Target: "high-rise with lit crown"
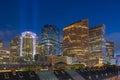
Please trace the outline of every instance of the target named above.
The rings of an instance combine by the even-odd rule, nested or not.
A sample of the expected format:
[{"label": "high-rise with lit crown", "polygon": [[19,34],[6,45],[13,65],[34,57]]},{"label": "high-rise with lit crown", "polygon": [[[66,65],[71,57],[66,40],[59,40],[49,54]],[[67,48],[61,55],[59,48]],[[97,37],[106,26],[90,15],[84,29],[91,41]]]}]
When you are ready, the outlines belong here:
[{"label": "high-rise with lit crown", "polygon": [[77,56],[77,60],[80,61],[84,61],[87,57],[89,48],[88,47],[89,44],[88,43],[89,39],[88,41],[89,36],[88,21],[87,19],[83,19],[85,20],[81,20],[72,24],[70,24],[70,25],[65,27],[63,30],[63,47],[64,47],[63,51],[63,55],[74,56],[78,55]]},{"label": "high-rise with lit crown", "polygon": [[38,38],[36,34],[32,32],[28,31],[25,32],[24,31],[21,35],[20,40],[20,56],[22,56],[26,59],[24,60],[33,60],[35,56],[36,52],[37,53],[36,49],[38,42]]}]

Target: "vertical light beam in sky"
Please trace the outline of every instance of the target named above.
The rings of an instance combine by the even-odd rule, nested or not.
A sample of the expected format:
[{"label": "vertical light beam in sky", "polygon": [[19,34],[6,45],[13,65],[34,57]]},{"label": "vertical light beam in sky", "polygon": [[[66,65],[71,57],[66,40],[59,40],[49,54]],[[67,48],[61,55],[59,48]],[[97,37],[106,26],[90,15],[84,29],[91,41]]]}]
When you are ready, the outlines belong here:
[{"label": "vertical light beam in sky", "polygon": [[22,31],[26,30],[26,0],[19,0],[19,8],[20,20],[20,32],[24,32]]},{"label": "vertical light beam in sky", "polygon": [[34,32],[37,32],[37,28],[38,16],[38,2],[39,4],[38,0],[33,0],[33,20],[32,27]]}]

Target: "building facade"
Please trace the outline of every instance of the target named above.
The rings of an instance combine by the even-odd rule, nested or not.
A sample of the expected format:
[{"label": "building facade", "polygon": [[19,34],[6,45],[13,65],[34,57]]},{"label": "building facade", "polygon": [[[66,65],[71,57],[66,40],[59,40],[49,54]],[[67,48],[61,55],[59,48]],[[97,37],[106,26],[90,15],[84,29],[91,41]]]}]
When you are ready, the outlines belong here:
[{"label": "building facade", "polygon": [[11,59],[10,52],[6,50],[0,50],[0,64],[3,63],[3,64],[7,62],[11,61]]},{"label": "building facade", "polygon": [[41,30],[41,44],[44,50],[45,50],[44,53],[46,55],[59,54],[60,54],[60,45],[59,38],[60,40],[59,34],[59,30],[56,26],[48,24],[44,26]]},{"label": "building facade", "polygon": [[2,48],[3,44],[2,40],[0,40],[0,48]]},{"label": "building facade", "polygon": [[96,64],[103,63],[106,56],[106,47],[105,42],[106,44],[105,33],[105,26],[106,25],[103,24],[99,25],[89,29],[89,45],[90,59],[92,62],[91,61],[92,65]]},{"label": "building facade", "polygon": [[20,57],[20,36],[17,36],[13,38],[10,43],[10,57],[11,59],[9,60],[14,61],[18,61]]},{"label": "building facade", "polygon": [[20,52],[20,38],[21,37],[17,36],[11,40],[10,45],[10,50],[11,56],[19,56]]},{"label": "building facade", "polygon": [[106,59],[108,63],[111,63],[111,61],[114,56],[114,43],[109,41],[106,41],[106,52],[107,54]]},{"label": "building facade", "polygon": [[86,60],[87,58],[88,60],[88,50],[89,50],[88,46],[89,38],[88,40],[89,36],[88,21],[87,19],[83,20],[82,20],[69,25],[70,26],[66,26],[63,30],[63,55],[72,56],[76,56],[77,60],[77,61],[82,62]]},{"label": "building facade", "polygon": [[34,60],[35,54],[37,54],[37,52],[36,48],[38,44],[38,38],[36,34],[32,32],[28,31],[25,31],[27,32],[23,32],[21,35],[20,40],[20,56],[24,57],[24,60]]}]

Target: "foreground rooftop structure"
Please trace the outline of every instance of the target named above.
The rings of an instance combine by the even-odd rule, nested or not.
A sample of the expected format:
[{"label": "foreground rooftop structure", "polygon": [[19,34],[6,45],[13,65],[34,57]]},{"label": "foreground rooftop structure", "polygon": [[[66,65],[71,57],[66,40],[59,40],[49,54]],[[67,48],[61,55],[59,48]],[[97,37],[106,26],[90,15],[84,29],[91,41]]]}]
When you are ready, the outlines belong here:
[{"label": "foreground rooftop structure", "polygon": [[112,80],[110,79],[115,80],[119,80],[120,76],[120,68],[118,67],[116,67],[112,66],[112,67],[96,68],[90,68],[92,69],[87,68],[83,69],[71,70],[62,70],[46,71],[38,71],[40,72],[34,71],[17,71],[17,72],[14,70],[13,70],[10,72],[0,72],[0,80]]}]

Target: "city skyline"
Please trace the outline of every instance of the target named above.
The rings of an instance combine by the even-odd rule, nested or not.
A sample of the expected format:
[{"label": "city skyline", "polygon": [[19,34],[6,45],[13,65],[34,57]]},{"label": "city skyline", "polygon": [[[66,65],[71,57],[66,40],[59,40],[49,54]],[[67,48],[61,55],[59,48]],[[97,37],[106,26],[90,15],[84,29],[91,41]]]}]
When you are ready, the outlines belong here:
[{"label": "city skyline", "polygon": [[118,0],[0,0],[0,66],[0,80],[11,80],[15,79],[15,80],[19,79],[30,80],[70,80],[110,80],[115,80],[120,79],[120,26],[120,1]]},{"label": "city skyline", "polygon": [[13,37],[14,39],[14,36],[19,35],[23,32],[26,31],[31,31],[35,32],[39,37],[40,35],[40,30],[44,25],[48,24],[52,24],[60,28],[60,29],[62,35],[62,29],[66,26],[76,21],[81,20],[86,18],[89,19],[89,27],[95,26],[99,24],[105,24],[106,28],[106,35],[109,40],[114,41],[117,43],[120,43],[120,39],[119,37],[120,33],[119,28],[120,24],[119,23],[120,19],[119,16],[120,11],[119,10],[119,1],[115,0],[109,1],[108,0],[104,1],[105,0],[98,1],[94,0],[90,1],[89,0],[85,1],[77,0],[71,1],[73,0],[60,1],[50,0],[52,1],[47,0],[43,1],[44,0],[38,1],[40,0],[14,0],[8,1],[10,0],[4,0],[6,1],[1,0],[0,3],[0,12],[1,10],[0,17],[0,28],[1,26],[0,35],[0,40],[4,41],[4,48],[8,46],[8,44]]}]

